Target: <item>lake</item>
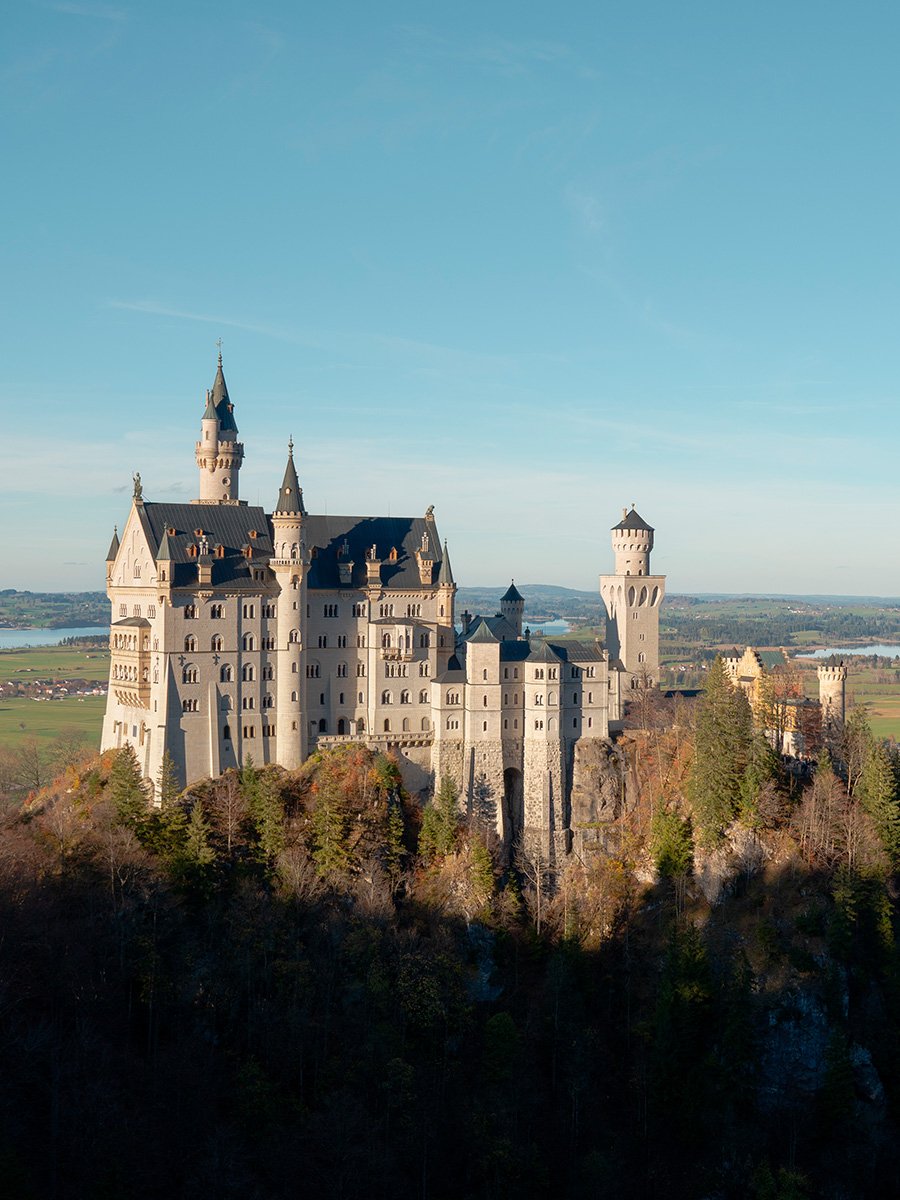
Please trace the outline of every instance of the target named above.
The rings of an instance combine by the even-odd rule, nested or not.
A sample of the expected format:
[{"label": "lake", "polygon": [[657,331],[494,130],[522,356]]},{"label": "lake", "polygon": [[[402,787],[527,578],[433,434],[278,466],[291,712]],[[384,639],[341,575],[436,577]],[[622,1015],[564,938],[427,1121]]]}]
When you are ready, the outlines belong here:
[{"label": "lake", "polygon": [[108,634],[108,627],[88,627],[49,629],[40,628],[15,630],[7,629],[0,629],[0,649],[8,649],[58,645],[67,638],[76,637],[94,637]]},{"label": "lake", "polygon": [[798,657],[814,658],[818,659],[834,656],[870,656],[875,655],[892,658],[900,656],[900,645],[876,644],[871,645],[820,649],[812,652],[798,654]]}]

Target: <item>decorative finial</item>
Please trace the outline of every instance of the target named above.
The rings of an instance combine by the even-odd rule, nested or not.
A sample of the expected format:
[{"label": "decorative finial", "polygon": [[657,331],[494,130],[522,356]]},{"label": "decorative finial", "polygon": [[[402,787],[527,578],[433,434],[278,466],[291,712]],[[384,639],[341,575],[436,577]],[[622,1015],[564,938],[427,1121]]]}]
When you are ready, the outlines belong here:
[{"label": "decorative finial", "polygon": [[292,459],[293,455],[294,442],[293,444],[292,434],[290,435],[288,445],[289,455]]},{"label": "decorative finial", "polygon": [[222,355],[221,348],[223,343],[221,337],[219,337],[216,342],[218,350],[218,364],[221,368],[222,364]]},{"label": "decorative finial", "polygon": [[142,486],[140,473],[135,473],[133,476],[133,499],[138,500],[142,499]]}]

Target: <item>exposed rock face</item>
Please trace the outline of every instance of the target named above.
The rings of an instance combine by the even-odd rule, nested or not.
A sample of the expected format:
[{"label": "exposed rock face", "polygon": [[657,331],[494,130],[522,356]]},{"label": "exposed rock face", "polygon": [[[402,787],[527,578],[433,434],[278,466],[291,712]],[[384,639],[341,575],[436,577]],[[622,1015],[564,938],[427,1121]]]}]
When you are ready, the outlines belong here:
[{"label": "exposed rock face", "polygon": [[695,877],[697,885],[709,904],[714,905],[733,891],[734,884],[741,875],[748,877],[760,871],[769,855],[766,847],[755,832],[735,823],[726,830],[725,843],[712,852],[695,855]]},{"label": "exposed rock face", "polygon": [[623,772],[623,752],[609,742],[596,740],[586,740],[576,743],[571,798],[571,825],[575,829],[613,821],[623,813],[626,788]]}]

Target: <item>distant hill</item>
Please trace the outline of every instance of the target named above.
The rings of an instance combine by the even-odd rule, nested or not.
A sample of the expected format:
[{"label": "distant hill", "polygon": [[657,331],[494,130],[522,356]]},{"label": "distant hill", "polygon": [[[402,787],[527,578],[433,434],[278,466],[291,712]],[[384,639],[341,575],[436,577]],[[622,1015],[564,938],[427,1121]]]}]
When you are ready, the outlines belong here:
[{"label": "distant hill", "polygon": [[[526,623],[534,624],[538,622],[556,619],[562,619],[578,624],[595,624],[600,620],[601,606],[599,592],[582,591],[547,584],[515,584],[526,602],[525,613]],[[467,609],[471,612],[491,615],[499,610],[500,597],[507,591],[507,587],[462,587],[458,589],[456,610],[458,614]]]},{"label": "distant hill", "polygon": [[5,589],[0,592],[0,628],[12,629],[85,627],[95,625],[101,627],[109,625],[109,601],[104,592],[70,592],[48,593]]}]

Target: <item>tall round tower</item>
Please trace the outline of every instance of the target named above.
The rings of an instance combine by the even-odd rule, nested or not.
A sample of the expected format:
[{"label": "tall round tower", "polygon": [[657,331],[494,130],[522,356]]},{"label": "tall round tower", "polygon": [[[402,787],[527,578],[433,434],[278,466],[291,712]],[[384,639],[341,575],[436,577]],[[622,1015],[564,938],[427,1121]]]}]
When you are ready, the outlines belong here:
[{"label": "tall round tower", "polygon": [[306,757],[305,702],[303,672],[306,597],[303,543],[305,508],[293,458],[293,443],[291,439],[285,472],[276,507],[271,517],[274,555],[269,564],[279,586],[276,626],[277,651],[276,704],[276,742],[278,763],[287,769],[296,769]]},{"label": "tall round tower", "polygon": [[819,686],[819,696],[823,726],[835,726],[843,723],[845,718],[846,683],[848,671],[844,663],[824,664],[818,666],[817,671]]},{"label": "tall round tower", "polygon": [[207,393],[207,403],[201,422],[201,438],[196,444],[195,455],[200,474],[200,503],[239,503],[239,473],[244,453],[243,445],[238,440],[238,431],[223,371],[222,357],[220,352],[213,389]]}]

